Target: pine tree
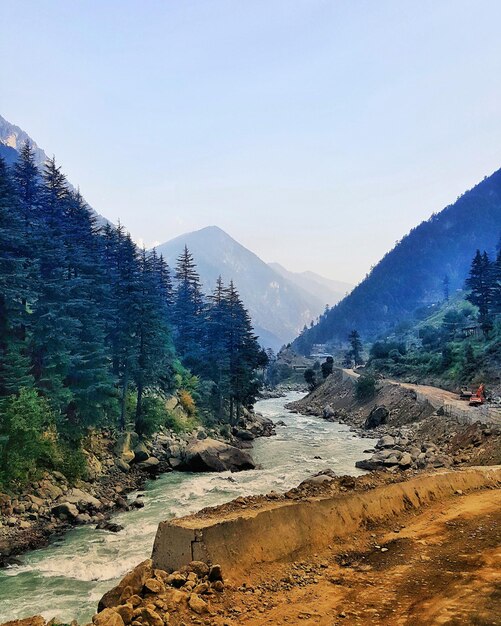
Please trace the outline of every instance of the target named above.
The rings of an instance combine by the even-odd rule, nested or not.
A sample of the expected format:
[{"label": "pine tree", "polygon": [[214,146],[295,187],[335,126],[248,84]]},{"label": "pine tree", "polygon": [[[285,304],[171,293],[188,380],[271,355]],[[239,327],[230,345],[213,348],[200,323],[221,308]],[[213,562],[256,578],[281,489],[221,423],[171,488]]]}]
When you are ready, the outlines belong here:
[{"label": "pine tree", "polygon": [[178,259],[175,272],[176,284],[174,298],[173,315],[174,337],[176,348],[186,366],[196,369],[202,357],[203,335],[203,316],[204,306],[200,280],[193,257],[186,246]]},{"label": "pine tree", "polygon": [[174,354],[169,327],[167,323],[167,305],[165,287],[165,277],[158,263],[158,259],[155,254],[148,255],[143,248],[139,257],[139,272],[141,291],[140,291],[137,332],[138,336],[138,354],[134,377],[137,392],[136,411],[136,427],[140,432],[145,418],[143,410],[143,399],[145,391],[149,390],[162,392],[172,390],[172,363]]},{"label": "pine tree", "polygon": [[69,416],[80,432],[90,425],[102,422],[106,418],[112,419],[116,411],[116,403],[114,395],[114,382],[110,367],[111,359],[111,348],[106,342],[105,316],[110,296],[103,263],[103,242],[98,234],[97,219],[86,204],[79,192],[71,192],[68,200],[66,215],[67,225],[65,241],[69,300],[69,314],[79,322],[76,328],[76,340],[72,356],[72,367],[65,381],[72,393],[74,399],[68,409]]},{"label": "pine tree", "polygon": [[19,204],[4,160],[0,156],[0,398],[15,393],[22,387],[31,387],[33,380],[30,371],[30,362],[25,341],[25,330],[27,315],[26,302],[30,296],[30,284],[26,266],[26,250],[23,234],[23,223],[19,215]]},{"label": "pine tree", "polygon": [[40,197],[41,216],[38,253],[40,260],[40,279],[37,304],[33,317],[33,332],[32,343],[34,374],[37,386],[50,400],[54,408],[65,422],[66,411],[72,399],[71,391],[66,384],[66,378],[73,366],[72,355],[75,349],[76,333],[80,321],[71,315],[70,273],[65,247],[65,240],[68,235],[67,228],[66,215],[69,192],[64,176],[53,158],[45,164],[42,174],[43,180]]},{"label": "pine tree", "polygon": [[484,334],[488,334],[492,328],[492,317],[491,317],[494,294],[494,279],[493,268],[485,251],[482,255],[478,249],[472,263],[469,275],[466,281],[466,287],[471,291],[466,298],[479,308],[479,321]]},{"label": "pine tree", "polygon": [[349,339],[351,347],[351,355],[356,366],[363,364],[362,355],[361,357],[362,352],[362,348],[363,348],[361,340],[360,335],[357,330],[353,330],[349,335]]}]

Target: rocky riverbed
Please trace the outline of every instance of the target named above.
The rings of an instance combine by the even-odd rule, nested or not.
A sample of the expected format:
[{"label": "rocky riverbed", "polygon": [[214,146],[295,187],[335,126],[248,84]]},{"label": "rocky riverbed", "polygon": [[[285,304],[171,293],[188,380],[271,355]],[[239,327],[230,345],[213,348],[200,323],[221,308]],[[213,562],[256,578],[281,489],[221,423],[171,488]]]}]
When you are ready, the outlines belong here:
[{"label": "rocky riverbed", "polygon": [[501,461],[501,430],[499,426],[482,424],[480,420],[472,425],[446,415],[443,409],[436,410],[428,401],[419,399],[413,390],[392,383],[382,382],[375,397],[363,402],[357,401],[354,394],[354,386],[352,382],[343,378],[339,372],[335,372],[322,385],[309,395],[288,405],[290,410],[305,414],[315,415],[329,421],[347,424],[361,437],[379,438],[376,447],[367,450],[371,457],[357,461],[356,466],[366,470],[386,469],[393,472],[410,469],[417,470],[447,468],[464,465],[483,465],[496,464]]},{"label": "rocky riverbed", "polygon": [[190,433],[178,434],[164,429],[148,440],[141,440],[135,433],[127,432],[116,437],[108,431],[96,432],[89,436],[85,444],[87,467],[86,479],[73,482],[59,472],[46,472],[26,490],[17,494],[0,493],[0,568],[17,562],[17,556],[27,551],[47,544],[51,537],[62,533],[74,526],[93,524],[99,529],[114,532],[121,530],[121,526],[109,520],[114,513],[143,507],[142,498],[127,499],[127,494],[144,486],[146,480],[171,471],[236,471],[255,468],[253,458],[246,449],[251,448],[254,438],[274,435],[274,425],[271,420],[246,409],[230,434],[223,438],[219,430],[200,427]]}]

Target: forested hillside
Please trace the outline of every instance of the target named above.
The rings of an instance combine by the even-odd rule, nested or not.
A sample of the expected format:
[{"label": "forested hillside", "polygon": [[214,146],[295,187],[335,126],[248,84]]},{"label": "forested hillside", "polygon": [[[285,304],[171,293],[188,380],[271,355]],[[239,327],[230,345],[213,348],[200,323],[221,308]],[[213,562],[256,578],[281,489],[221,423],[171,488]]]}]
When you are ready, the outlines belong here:
[{"label": "forested hillside", "polygon": [[451,293],[462,287],[469,270],[471,260],[478,248],[493,255],[501,233],[501,169],[462,196],[454,203],[418,226],[406,236],[377,264],[360,284],[349,295],[322,317],[318,324],[302,333],[294,342],[294,347],[299,353],[307,354],[314,343],[344,341],[352,329],[357,329],[365,340],[373,339],[380,334],[390,330],[409,317],[419,307],[439,301],[442,297],[445,280]]},{"label": "forested hillside", "polygon": [[89,428],[133,429],[144,436],[173,419],[164,400],[176,390],[186,412],[194,418],[234,422],[241,406],[253,402],[258,388],[257,370],[267,361],[253,333],[251,321],[232,282],[227,288],[219,280],[214,293],[206,297],[202,292],[194,260],[186,248],[180,256],[173,272],[158,253],[138,249],[122,225],[99,227],[95,214],[69,185],[54,159],[50,159],[39,170],[33,149],[26,143],[11,168],[0,157],[0,485],[29,480],[40,468],[59,469],[75,477],[83,470],[84,460],[78,449]]}]

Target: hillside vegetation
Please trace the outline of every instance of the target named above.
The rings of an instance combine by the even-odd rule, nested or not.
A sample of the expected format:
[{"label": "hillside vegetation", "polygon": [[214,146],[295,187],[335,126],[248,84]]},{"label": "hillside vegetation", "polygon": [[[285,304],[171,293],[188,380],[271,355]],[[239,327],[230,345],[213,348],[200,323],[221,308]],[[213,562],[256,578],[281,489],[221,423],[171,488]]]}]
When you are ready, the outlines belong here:
[{"label": "hillside vegetation", "polygon": [[377,264],[360,284],[348,296],[322,316],[318,324],[304,331],[293,343],[294,350],[307,355],[313,344],[320,343],[344,341],[352,329],[357,328],[364,340],[374,340],[378,335],[390,331],[409,318],[417,308],[435,303],[442,299],[444,276],[448,278],[450,293],[462,288],[476,249],[485,250],[492,255],[498,242],[501,229],[501,169],[461,196],[457,201],[415,228],[406,236]]}]

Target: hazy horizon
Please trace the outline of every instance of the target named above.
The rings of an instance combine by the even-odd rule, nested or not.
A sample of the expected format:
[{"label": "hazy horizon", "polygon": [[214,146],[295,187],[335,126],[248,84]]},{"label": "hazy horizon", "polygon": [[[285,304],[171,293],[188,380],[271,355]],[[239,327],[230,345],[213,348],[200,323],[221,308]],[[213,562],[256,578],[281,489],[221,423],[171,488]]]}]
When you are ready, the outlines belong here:
[{"label": "hazy horizon", "polygon": [[115,223],[119,218],[135,238],[150,246],[214,223],[267,262],[278,262],[291,271],[312,271],[336,280],[357,283],[388,250],[412,228],[501,166],[501,53],[497,25],[501,16],[501,4],[493,1],[393,2],[259,1],[249,3],[188,1],[181,4],[159,2],[83,2],[2,0],[3,31],[0,47],[2,54],[0,114],[23,129],[50,155],[55,154],[65,173],[96,210]]}]

